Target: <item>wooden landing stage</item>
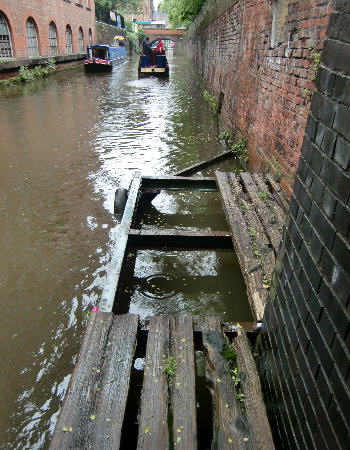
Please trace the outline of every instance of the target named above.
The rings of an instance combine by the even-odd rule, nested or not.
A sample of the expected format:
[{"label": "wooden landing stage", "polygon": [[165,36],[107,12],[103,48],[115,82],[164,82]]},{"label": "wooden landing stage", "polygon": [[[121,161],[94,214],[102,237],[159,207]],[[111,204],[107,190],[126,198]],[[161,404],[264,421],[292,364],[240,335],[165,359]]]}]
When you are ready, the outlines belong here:
[{"label": "wooden landing stage", "polygon": [[[262,397],[260,384],[250,347],[250,343],[244,330],[240,328],[234,333],[223,333],[219,320],[211,317],[206,319],[199,330],[194,331],[192,318],[188,316],[160,316],[150,318],[148,330],[141,330],[137,316],[128,314],[117,316],[112,313],[92,312],[79,356],[52,439],[51,449],[140,449],[159,450],[171,448],[184,449],[208,448],[227,449],[263,449],[270,450],[274,447]],[[142,373],[142,390],[135,396],[133,378],[135,358],[145,358]],[[212,393],[211,400],[206,403],[199,394],[200,379],[206,379],[206,391]],[[235,357],[228,362],[221,353],[226,350],[234,351]],[[140,405],[133,413],[130,403]],[[204,355],[201,369],[198,355]],[[206,417],[205,427],[200,421]]]}]

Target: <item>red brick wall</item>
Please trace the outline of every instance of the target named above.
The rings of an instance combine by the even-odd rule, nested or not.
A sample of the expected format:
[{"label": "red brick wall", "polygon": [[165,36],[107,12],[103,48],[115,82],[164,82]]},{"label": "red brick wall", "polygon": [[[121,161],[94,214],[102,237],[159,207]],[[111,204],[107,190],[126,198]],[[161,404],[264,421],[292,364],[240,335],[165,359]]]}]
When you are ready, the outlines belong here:
[{"label": "red brick wall", "polygon": [[49,24],[52,20],[56,24],[58,43],[58,54],[66,54],[66,44],[65,35],[66,25],[69,24],[72,30],[72,35],[73,53],[79,53],[78,38],[78,29],[82,26],[84,38],[84,48],[88,43],[88,38],[89,28],[92,32],[93,42],[95,38],[95,5],[94,0],[80,0],[80,6],[76,5],[76,0],[0,0],[0,12],[4,14],[8,22],[11,35],[12,48],[14,57],[28,57],[26,37],[26,21],[30,17],[34,20],[36,25],[39,44],[39,54],[43,56],[50,55],[49,38]]},{"label": "red brick wall", "polygon": [[208,0],[201,15],[189,30],[186,47],[188,53],[197,65],[211,92],[218,98],[221,92],[225,95],[220,119],[223,127],[232,132],[236,131],[245,138],[249,151],[250,165],[256,169],[270,170],[278,177],[286,193],[290,193],[299,157],[308,112],[310,105],[310,91],[314,89],[312,78],[314,63],[313,54],[321,52],[332,6],[332,0],[285,0],[287,12],[283,26],[278,27],[283,37],[282,41],[271,49],[271,41],[273,9],[276,0],[239,0],[224,12],[214,13],[221,1]]}]

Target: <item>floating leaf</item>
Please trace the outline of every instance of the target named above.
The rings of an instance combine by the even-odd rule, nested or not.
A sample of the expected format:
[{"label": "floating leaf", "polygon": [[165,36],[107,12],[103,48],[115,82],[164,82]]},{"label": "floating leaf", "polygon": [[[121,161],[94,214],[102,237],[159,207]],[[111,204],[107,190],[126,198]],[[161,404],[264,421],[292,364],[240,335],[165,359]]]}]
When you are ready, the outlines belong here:
[{"label": "floating leaf", "polygon": [[144,430],[144,434],[145,434],[149,433],[150,429],[149,427],[145,427]]},{"label": "floating leaf", "polygon": [[107,417],[106,422],[110,422],[111,420],[111,418],[108,418]]},{"label": "floating leaf", "polygon": [[221,379],[217,378],[216,381],[219,383],[221,383]]},{"label": "floating leaf", "polygon": [[186,341],[185,337],[184,339],[183,337],[181,340],[182,343],[185,343]]},{"label": "floating leaf", "polygon": [[231,438],[228,438],[228,442],[231,443],[233,442]]},{"label": "floating leaf", "polygon": [[177,428],[177,433],[181,433],[182,429],[181,431],[181,428]]},{"label": "floating leaf", "polygon": [[95,415],[93,414],[91,415],[90,416],[90,420],[94,420],[95,419]]},{"label": "floating leaf", "polygon": [[116,362],[121,362],[124,360],[122,358],[118,358],[117,357]]},{"label": "floating leaf", "polygon": [[65,432],[69,429],[67,427],[63,425],[61,429],[62,429],[63,432]]},{"label": "floating leaf", "polygon": [[70,426],[68,429],[69,432],[72,432],[73,428]]},{"label": "floating leaf", "polygon": [[248,437],[244,437],[243,440],[244,441],[249,441],[249,438]]},{"label": "floating leaf", "polygon": [[181,438],[182,437],[178,436],[176,442],[177,443],[181,442]]},{"label": "floating leaf", "polygon": [[110,437],[110,435],[108,435],[107,434],[106,439],[109,439]]},{"label": "floating leaf", "polygon": [[228,408],[229,405],[226,403],[225,406],[225,408]]}]

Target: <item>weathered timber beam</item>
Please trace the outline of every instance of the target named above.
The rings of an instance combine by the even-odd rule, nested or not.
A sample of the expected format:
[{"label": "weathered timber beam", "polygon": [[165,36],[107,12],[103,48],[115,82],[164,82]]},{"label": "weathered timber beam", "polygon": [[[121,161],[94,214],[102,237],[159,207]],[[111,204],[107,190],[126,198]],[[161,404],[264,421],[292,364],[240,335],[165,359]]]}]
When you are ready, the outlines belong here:
[{"label": "weathered timber beam", "polygon": [[123,262],[129,234],[139,194],[139,190],[141,182],[141,175],[138,171],[134,176],[129,191],[128,199],[125,207],[123,216],[118,231],[118,237],[115,244],[107,271],[107,277],[100,301],[99,306],[99,311],[112,312],[116,292]]},{"label": "weathered timber beam", "polygon": [[142,249],[153,248],[200,249],[214,249],[233,250],[233,247],[230,233],[225,231],[194,231],[158,229],[159,230],[130,230],[128,242],[128,248],[137,248]]},{"label": "weathered timber beam", "polygon": [[192,175],[205,168],[229,158],[234,156],[234,153],[230,150],[219,154],[205,161],[202,161],[174,174],[177,176],[187,176]]},{"label": "weathered timber beam", "polygon": [[216,191],[217,187],[216,182],[214,178],[204,178],[184,177],[180,177],[172,176],[170,177],[164,177],[160,178],[156,177],[142,177],[141,187],[143,191],[155,190],[164,189],[177,189],[181,190],[188,189],[195,189],[207,191]]}]

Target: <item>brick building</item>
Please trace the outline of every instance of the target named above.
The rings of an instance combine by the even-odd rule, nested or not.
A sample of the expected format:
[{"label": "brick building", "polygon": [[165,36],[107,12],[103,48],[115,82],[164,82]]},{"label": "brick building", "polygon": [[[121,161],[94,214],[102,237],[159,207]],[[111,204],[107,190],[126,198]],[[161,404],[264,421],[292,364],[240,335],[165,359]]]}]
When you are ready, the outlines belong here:
[{"label": "brick building", "polygon": [[19,58],[45,56],[53,56],[61,54],[83,53],[87,45],[95,40],[95,5],[94,0],[53,0],[49,2],[42,0],[0,0],[0,58]]}]

